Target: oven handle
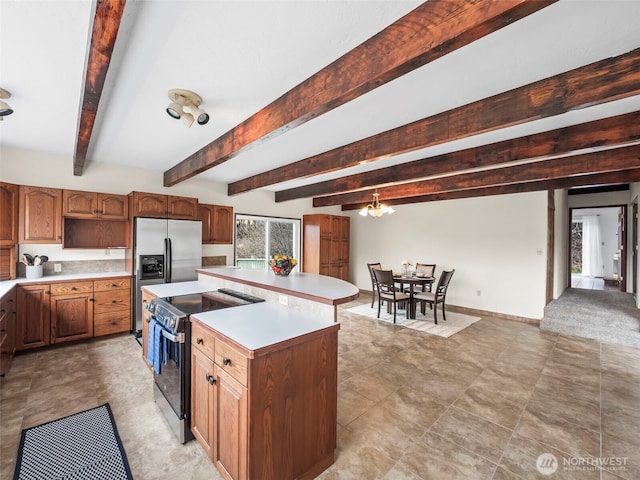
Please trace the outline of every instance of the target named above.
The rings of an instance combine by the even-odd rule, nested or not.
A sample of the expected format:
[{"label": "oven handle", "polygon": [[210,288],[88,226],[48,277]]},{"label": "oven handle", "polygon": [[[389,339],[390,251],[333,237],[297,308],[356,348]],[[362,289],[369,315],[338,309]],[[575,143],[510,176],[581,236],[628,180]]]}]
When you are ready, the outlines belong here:
[{"label": "oven handle", "polygon": [[171,341],[175,343],[184,343],[185,341],[185,337],[184,333],[180,333],[176,335],[173,335],[167,331],[163,329],[161,332],[164,337]]}]

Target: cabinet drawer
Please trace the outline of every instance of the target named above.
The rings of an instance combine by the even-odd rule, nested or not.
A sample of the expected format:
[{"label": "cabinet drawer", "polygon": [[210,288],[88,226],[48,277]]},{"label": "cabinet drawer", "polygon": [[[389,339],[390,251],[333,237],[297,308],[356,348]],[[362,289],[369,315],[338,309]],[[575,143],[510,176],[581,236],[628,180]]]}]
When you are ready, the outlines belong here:
[{"label": "cabinet drawer", "polygon": [[89,281],[84,282],[73,282],[65,283],[51,284],[51,295],[64,295],[78,293],[82,293],[93,292],[93,282]]},{"label": "cabinet drawer", "polygon": [[131,304],[130,293],[129,289],[121,289],[119,290],[115,290],[99,292],[94,293],[94,299],[95,303],[94,308],[94,313],[100,314],[103,313],[124,310],[128,310]]},{"label": "cabinet drawer", "polygon": [[131,330],[131,322],[130,311],[121,311],[123,312],[106,313],[94,314],[94,336],[99,336],[127,332]]},{"label": "cabinet drawer", "polygon": [[219,339],[216,339],[215,348],[215,353],[214,362],[221,368],[228,373],[245,386],[247,385],[247,371],[248,359],[242,354]]},{"label": "cabinet drawer", "polygon": [[197,322],[192,322],[192,345],[203,353],[212,360],[214,359],[214,350],[215,346],[213,333],[211,332],[209,328]]},{"label": "cabinet drawer", "polygon": [[114,278],[99,280],[94,281],[94,292],[102,291],[106,291],[116,289],[129,289],[131,285],[131,279],[128,277],[124,277],[120,278]]}]

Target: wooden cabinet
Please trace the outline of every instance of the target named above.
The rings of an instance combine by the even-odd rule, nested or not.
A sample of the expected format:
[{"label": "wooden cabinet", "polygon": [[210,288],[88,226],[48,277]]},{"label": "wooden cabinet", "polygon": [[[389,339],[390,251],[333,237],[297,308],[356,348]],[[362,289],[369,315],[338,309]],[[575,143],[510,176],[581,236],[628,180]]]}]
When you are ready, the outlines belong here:
[{"label": "wooden cabinet", "polygon": [[148,344],[149,323],[151,319],[151,313],[146,309],[146,305],[150,303],[153,298],[157,297],[143,289],[142,292],[142,326],[141,330],[142,350],[142,355],[144,360],[147,364],[148,368],[152,370],[152,366],[147,362]]},{"label": "wooden cabinet", "polygon": [[93,336],[99,336],[127,332],[131,330],[131,279],[128,277],[120,277],[97,280],[93,281],[94,302],[93,323]]},{"label": "wooden cabinet", "polygon": [[192,319],[192,356],[191,427],[195,437],[216,466],[223,478],[237,480],[255,479],[268,480],[285,480],[299,478],[314,478],[333,463],[337,428],[337,326],[291,339],[256,350],[249,350],[230,340],[196,319]]},{"label": "wooden cabinet", "polygon": [[192,220],[198,220],[198,202],[197,198],[184,197],[180,196],[172,196],[134,191],[130,194],[132,213],[134,217],[141,217],[162,218]]},{"label": "wooden cabinet", "polygon": [[82,282],[72,282],[54,284],[50,286],[51,295],[50,300],[50,309],[51,323],[50,340],[52,344],[93,337],[93,284],[90,280]]},{"label": "wooden cabinet", "polygon": [[17,329],[16,348],[19,350],[46,346],[50,344],[50,303],[49,299],[50,291],[50,284],[37,284],[35,285],[19,285],[17,288]]},{"label": "wooden cabinet", "polygon": [[[247,359],[241,354],[213,335],[211,331],[200,323],[194,322],[192,326],[192,386],[191,425],[192,433],[224,478],[233,479],[247,479],[247,473],[247,423],[248,419],[246,379],[247,373]],[[235,373],[241,378],[234,378]]]},{"label": "wooden cabinet", "polygon": [[19,230],[19,243],[32,243],[53,244],[62,242],[62,190],[50,188],[26,186],[19,186],[20,197]]},{"label": "wooden cabinet", "polygon": [[16,347],[16,333],[17,319],[16,315],[17,309],[16,292],[16,288],[14,287],[0,299],[0,376],[4,376],[8,370],[15,353]]},{"label": "wooden cabinet", "polygon": [[51,344],[131,331],[131,277],[114,277],[95,280],[71,281],[54,283],[19,285],[17,289],[17,325],[16,348],[20,350],[41,347]]},{"label": "wooden cabinet", "polygon": [[216,205],[202,204],[198,204],[198,219],[202,221],[202,244],[233,244],[233,207]]},{"label": "wooden cabinet", "polygon": [[115,221],[100,219],[84,219],[68,217],[64,217],[63,222],[63,248],[105,249],[110,248],[128,248],[130,245],[130,227],[128,221]]},{"label": "wooden cabinet", "polygon": [[7,245],[11,246],[18,243],[18,230],[19,198],[19,189],[18,185],[0,182],[0,217],[3,221],[0,221],[0,245]]},{"label": "wooden cabinet", "polygon": [[68,190],[63,190],[63,216],[67,217],[92,219],[121,220],[125,221],[128,220],[128,210],[129,204],[128,197],[125,195]]},{"label": "wooden cabinet", "polygon": [[350,217],[321,214],[303,215],[303,271],[305,272],[331,276],[349,281]]}]

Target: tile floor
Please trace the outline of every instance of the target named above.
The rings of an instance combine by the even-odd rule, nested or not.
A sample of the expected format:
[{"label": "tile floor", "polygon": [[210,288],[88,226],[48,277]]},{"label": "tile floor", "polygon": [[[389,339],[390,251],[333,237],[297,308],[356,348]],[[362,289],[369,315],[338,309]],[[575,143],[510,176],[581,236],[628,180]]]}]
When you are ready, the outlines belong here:
[{"label": "tile floor", "polygon": [[605,285],[603,278],[599,277],[584,276],[576,274],[571,274],[571,288],[577,288],[595,290],[620,291],[619,286]]},{"label": "tile floor", "polygon": [[[325,480],[512,479],[546,478],[603,479],[640,479],[640,350],[542,332],[536,326],[488,316],[447,340],[341,311],[339,343],[338,442],[335,464],[318,477]],[[140,357],[140,347],[130,335],[20,354],[0,387],[0,478],[11,478],[21,429],[107,402],[111,405],[136,480],[168,479],[193,480],[220,478],[195,441],[181,446],[173,437],[152,400],[151,377]],[[553,454],[560,464],[553,475],[542,475],[535,466],[540,454]],[[614,462],[617,466],[600,469],[592,462]],[[343,305],[345,309],[370,299],[364,295],[358,301]]]}]

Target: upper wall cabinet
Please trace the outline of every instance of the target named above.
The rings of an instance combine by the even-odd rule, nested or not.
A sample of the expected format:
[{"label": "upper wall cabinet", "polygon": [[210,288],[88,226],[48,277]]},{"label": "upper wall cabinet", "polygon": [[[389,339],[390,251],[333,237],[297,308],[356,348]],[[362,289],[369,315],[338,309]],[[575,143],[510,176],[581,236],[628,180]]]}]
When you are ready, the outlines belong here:
[{"label": "upper wall cabinet", "polygon": [[130,193],[133,217],[168,218],[173,219],[198,220],[198,198],[194,198],[139,192]]},{"label": "upper wall cabinet", "polygon": [[216,205],[199,204],[198,209],[199,218],[202,222],[202,244],[233,244],[233,207]]},{"label": "upper wall cabinet", "polygon": [[19,243],[53,244],[62,242],[62,189],[26,186],[20,186]]},{"label": "upper wall cabinet", "polygon": [[3,221],[0,221],[0,245],[14,245],[18,243],[18,225],[19,203],[19,189],[18,185],[0,182],[0,217]]},{"label": "upper wall cabinet", "polygon": [[128,221],[128,197],[125,195],[68,190],[63,190],[63,213],[64,217],[91,219],[120,220]]}]

